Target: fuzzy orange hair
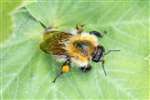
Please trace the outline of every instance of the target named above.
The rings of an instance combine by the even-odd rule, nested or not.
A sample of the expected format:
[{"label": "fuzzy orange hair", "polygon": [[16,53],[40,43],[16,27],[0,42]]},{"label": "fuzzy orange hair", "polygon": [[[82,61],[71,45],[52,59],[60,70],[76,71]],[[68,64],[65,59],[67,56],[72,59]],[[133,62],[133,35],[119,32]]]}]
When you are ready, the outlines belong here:
[{"label": "fuzzy orange hair", "polygon": [[[98,42],[97,44],[97,39],[94,35],[86,34],[77,34],[79,35],[72,36],[69,41],[69,42],[66,47],[67,48],[65,48],[67,52],[72,58],[84,63],[88,63],[91,58],[91,53],[95,50],[93,49],[97,46]],[[89,51],[88,49],[89,52],[87,56],[81,54],[80,52],[74,45],[75,42],[79,42],[77,41],[88,43],[89,47]]]}]

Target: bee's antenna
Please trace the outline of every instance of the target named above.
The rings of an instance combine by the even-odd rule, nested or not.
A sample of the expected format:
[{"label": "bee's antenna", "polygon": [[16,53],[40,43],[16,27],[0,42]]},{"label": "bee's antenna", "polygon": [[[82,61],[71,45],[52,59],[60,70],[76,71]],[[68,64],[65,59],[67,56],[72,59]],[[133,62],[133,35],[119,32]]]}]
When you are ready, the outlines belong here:
[{"label": "bee's antenna", "polygon": [[121,50],[108,50],[105,54],[104,52],[104,55],[107,55],[112,52],[116,52],[117,51],[117,52]]}]

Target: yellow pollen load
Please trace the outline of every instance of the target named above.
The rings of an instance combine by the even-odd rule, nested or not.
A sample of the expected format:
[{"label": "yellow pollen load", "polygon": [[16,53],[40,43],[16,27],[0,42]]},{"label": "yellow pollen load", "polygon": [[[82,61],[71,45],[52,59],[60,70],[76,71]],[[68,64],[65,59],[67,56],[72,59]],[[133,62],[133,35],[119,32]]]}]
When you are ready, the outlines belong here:
[{"label": "yellow pollen load", "polygon": [[62,68],[62,72],[65,73],[69,72],[70,71],[70,67],[68,65],[64,65]]}]

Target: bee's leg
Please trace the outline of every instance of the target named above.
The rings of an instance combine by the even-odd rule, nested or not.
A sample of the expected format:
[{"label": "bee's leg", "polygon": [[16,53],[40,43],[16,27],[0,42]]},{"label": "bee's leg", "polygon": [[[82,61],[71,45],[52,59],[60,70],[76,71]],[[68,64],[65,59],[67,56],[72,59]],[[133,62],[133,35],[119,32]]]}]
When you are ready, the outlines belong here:
[{"label": "bee's leg", "polygon": [[107,75],[104,64],[105,64],[105,61],[103,60],[101,60],[102,67],[104,72],[105,76]]},{"label": "bee's leg", "polygon": [[39,20],[40,25],[45,29],[44,32],[44,33],[48,33],[52,31],[53,31],[53,29],[57,28],[53,26],[46,27],[48,26],[44,25],[44,23],[43,23],[40,21]]},{"label": "bee's leg", "polygon": [[57,74],[57,75],[52,82],[53,82],[54,84],[58,77],[60,77],[63,73],[61,72]]},{"label": "bee's leg", "polygon": [[52,31],[53,27],[46,27],[44,33],[48,33]]},{"label": "bee's leg", "polygon": [[80,67],[80,70],[83,72],[89,72],[92,68],[93,67],[89,64],[86,66]]},{"label": "bee's leg", "polygon": [[93,30],[95,31],[91,31],[88,33],[95,35],[96,37],[101,38],[106,34],[107,34],[107,31],[101,32],[97,31]]},{"label": "bee's leg", "polygon": [[100,32],[96,31],[91,31],[88,33],[95,35],[97,37],[102,38],[103,36],[104,35]]},{"label": "bee's leg", "polygon": [[76,27],[77,33],[80,34],[82,33],[84,29],[83,30],[84,25],[82,24],[77,24]]},{"label": "bee's leg", "polygon": [[40,21],[38,21],[43,28],[46,29],[47,27],[45,24]]},{"label": "bee's leg", "polygon": [[61,67],[61,69],[59,73],[57,75],[52,82],[53,82],[54,84],[58,77],[59,77],[63,74],[69,72],[71,68],[70,63],[71,63],[70,59],[67,59]]},{"label": "bee's leg", "polygon": [[103,54],[106,55],[107,55],[112,52],[121,51],[119,50],[109,50],[105,53]]}]

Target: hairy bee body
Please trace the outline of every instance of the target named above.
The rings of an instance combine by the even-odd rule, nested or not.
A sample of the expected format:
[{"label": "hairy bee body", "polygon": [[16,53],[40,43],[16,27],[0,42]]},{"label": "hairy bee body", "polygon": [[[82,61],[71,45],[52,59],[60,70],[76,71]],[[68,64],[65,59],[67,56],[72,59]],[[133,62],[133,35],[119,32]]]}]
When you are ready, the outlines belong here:
[{"label": "hairy bee body", "polygon": [[[82,34],[78,34],[75,29],[74,31],[69,32],[53,31],[45,32],[43,37],[43,41],[40,45],[41,50],[42,50],[47,53],[55,55],[58,57],[63,57],[64,59],[68,59],[64,57],[70,57],[71,61],[76,64],[80,67],[85,66],[87,66],[90,61],[91,61],[92,57],[92,53],[94,52],[95,48],[96,46],[97,48],[98,42],[96,36],[92,35],[87,32],[82,32]],[[80,47],[80,43],[81,45],[84,50],[83,51]]]},{"label": "hairy bee body", "polygon": [[68,41],[71,36],[72,35],[64,32],[55,31],[51,31],[51,32],[44,33],[43,40],[44,40],[40,45],[41,50],[42,50],[47,53],[50,53],[54,55],[66,55],[66,50],[64,49],[65,45],[64,43]]},{"label": "hairy bee body", "polygon": [[105,49],[100,43],[99,44],[97,39],[98,37],[102,38],[103,36],[104,35],[97,31],[84,32],[83,27],[85,25],[76,25],[76,28],[71,31],[67,32],[57,31],[51,28],[47,28],[44,24],[40,22],[41,26],[46,30],[43,36],[43,40],[40,44],[40,49],[46,53],[51,54],[55,56],[57,60],[63,59],[64,63],[62,64],[60,72],[57,75],[52,82],[55,82],[58,77],[64,73],[68,73],[70,70],[72,66],[71,64],[73,63],[77,65],[82,72],[88,72],[92,67],[90,63],[92,61],[96,63],[101,62],[104,73],[106,76],[106,72],[104,66],[105,61],[104,60],[104,56],[108,54],[113,51],[121,51],[119,50],[109,50],[106,52],[105,53]]}]

